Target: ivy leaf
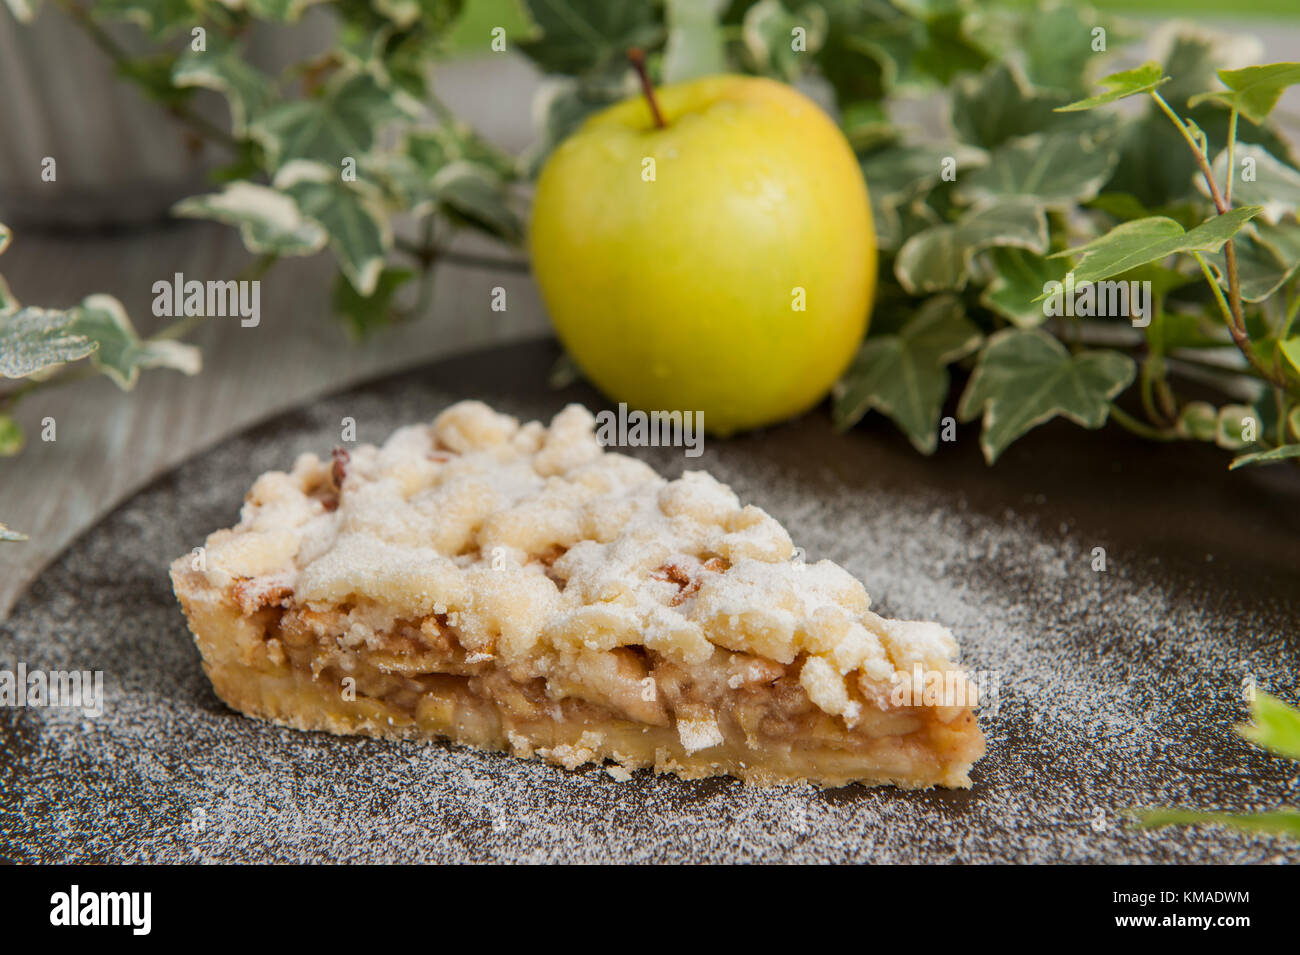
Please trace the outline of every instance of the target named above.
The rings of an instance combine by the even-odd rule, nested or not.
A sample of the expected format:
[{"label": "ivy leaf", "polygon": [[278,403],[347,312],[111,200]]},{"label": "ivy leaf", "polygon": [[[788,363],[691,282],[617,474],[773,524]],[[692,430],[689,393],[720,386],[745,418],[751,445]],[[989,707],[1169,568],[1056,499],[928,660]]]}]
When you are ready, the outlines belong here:
[{"label": "ivy leaf", "polygon": [[1185,232],[1180,224],[1169,218],[1157,216],[1122,223],[1103,236],[1081,246],[1055,253],[1054,257],[1082,255],[1082,259],[1072,272],[1075,286],[1106,279],[1141,265],[1162,260],[1170,255],[1181,252],[1216,252],[1252,218],[1261,211],[1259,206],[1250,206],[1231,210],[1208,220],[1190,231]]},{"label": "ivy leaf", "polygon": [[232,133],[237,139],[246,136],[249,123],[264,110],[271,97],[271,87],[266,75],[246,61],[235,46],[220,47],[210,44],[208,50],[200,53],[189,48],[177,58],[171,72],[171,83],[180,88],[198,87],[213,90],[225,96],[229,105]]},{"label": "ivy leaf", "polygon": [[1265,692],[1259,691],[1255,695],[1252,707],[1252,717],[1254,723],[1236,727],[1242,737],[1277,754],[1300,761],[1300,710]]},{"label": "ivy leaf", "polygon": [[1005,246],[1024,248],[1039,254],[1046,251],[1048,242],[1046,220],[1042,207],[1033,201],[1012,200],[969,211],[956,223],[937,225],[913,235],[900,249],[895,261],[895,276],[909,294],[961,289],[966,285],[974,255],[987,248]]},{"label": "ivy leaf", "polygon": [[843,380],[836,386],[833,413],[836,426],[845,429],[858,421],[871,408],[890,416],[918,451],[931,455],[937,446],[939,415],[951,381],[946,366],[979,348],[983,336],[978,327],[965,316],[961,303],[949,295],[929,299],[897,333],[868,337]]},{"label": "ivy leaf", "polygon": [[525,165],[530,176],[535,176],[548,156],[558,145],[578,128],[588,116],[624,98],[628,90],[621,84],[609,85],[565,77],[543,80],[534,97],[532,111],[535,120],[537,140],[528,153]]},{"label": "ivy leaf", "polygon": [[515,178],[518,170],[515,159],[487,141],[465,123],[455,122],[432,129],[413,131],[407,139],[407,152],[418,165],[424,175],[431,178],[452,161],[463,160],[489,167],[493,173],[507,179]]},{"label": "ivy leaf", "polygon": [[[817,53],[825,39],[827,30],[827,17],[823,8],[807,3],[796,12],[789,9],[778,0],[760,0],[745,12],[742,24],[742,38],[745,48],[759,73],[775,77],[787,82],[794,82],[801,74],[807,53]],[[797,28],[804,29],[806,52],[798,52],[793,49],[793,31]]]},{"label": "ivy leaf", "polygon": [[335,312],[344,320],[350,334],[356,339],[363,340],[375,330],[390,324],[393,318],[392,300],[397,291],[414,277],[414,271],[402,268],[383,268],[380,273],[373,292],[369,295],[361,295],[341,273],[336,277],[332,297]]},{"label": "ivy leaf", "polygon": [[171,211],[178,216],[213,220],[238,227],[245,247],[254,254],[305,255],[317,252],[327,244],[328,236],[319,223],[304,217],[291,197],[275,189],[250,182],[237,181],[227,184],[221,193],[187,198],[176,204]]},{"label": "ivy leaf", "polygon": [[962,178],[957,190],[958,196],[966,202],[997,201],[1023,196],[1031,197],[1049,207],[1060,208],[1070,207],[1096,196],[1113,171],[1118,160],[1118,152],[1111,147],[1099,144],[1091,133],[1059,132],[1031,135],[1002,145],[991,156],[986,166]]},{"label": "ivy leaf", "polygon": [[1229,466],[1229,470],[1235,470],[1242,467],[1265,465],[1295,458],[1300,458],[1300,444],[1287,444],[1271,450],[1240,455],[1233,459]]},{"label": "ivy leaf", "polygon": [[279,171],[273,185],[293,198],[302,214],[318,222],[329,236],[329,245],[347,278],[363,296],[374,293],[391,239],[388,220],[375,207],[375,202],[360,183],[344,183],[336,172],[324,165],[296,160]]},{"label": "ivy leaf", "polygon": [[12,233],[10,229],[2,223],[0,223],[0,254],[6,250],[12,239]]},{"label": "ivy leaf", "polygon": [[[1257,240],[1244,230],[1234,241],[1236,252],[1240,293],[1243,300],[1251,303],[1260,302],[1272,296],[1287,280],[1295,269],[1295,262],[1287,263],[1273,247]],[[1226,259],[1223,252],[1205,255],[1207,263],[1211,265],[1222,288],[1228,289]]]},{"label": "ivy leaf", "polygon": [[1153,91],[1169,80],[1160,64],[1155,61],[1149,61],[1133,69],[1114,73],[1102,78],[1098,83],[1106,88],[1107,92],[1056,108],[1058,112],[1066,112],[1088,110],[1132,96]]},{"label": "ivy leaf", "polygon": [[1263,124],[1277,103],[1282,93],[1287,87],[1300,83],[1300,63],[1287,62],[1247,67],[1240,69],[1218,71],[1218,77],[1229,90],[1198,94],[1187,101],[1190,108],[1208,101],[1216,102],[1230,108],[1235,107],[1244,116],[1257,125]]},{"label": "ivy leaf", "polygon": [[487,232],[509,243],[516,244],[522,240],[524,226],[519,216],[509,205],[501,182],[485,167],[458,159],[444,167],[431,181],[432,191],[443,206]]},{"label": "ivy leaf", "polygon": [[308,7],[324,2],[324,0],[244,0],[244,5],[249,13],[260,19],[284,22],[292,22],[297,21]]},{"label": "ivy leaf", "polygon": [[1278,344],[1279,350],[1295,370],[1297,374],[1300,374],[1300,336],[1294,336]]},{"label": "ivy leaf", "polygon": [[129,21],[149,32],[156,39],[172,33],[180,28],[193,26],[194,11],[189,0],[95,0],[95,15]]},{"label": "ivy leaf", "polygon": [[1101,428],[1108,418],[1111,400],[1134,380],[1136,365],[1128,356],[1112,351],[1085,351],[1073,356],[1056,338],[1040,330],[1005,329],[988,340],[959,404],[958,415],[966,422],[983,413],[983,425],[980,442],[986,460],[991,465],[1012,442],[1033,428],[1060,415],[1087,429]]},{"label": "ivy leaf", "polygon": [[250,135],[264,147],[277,168],[299,159],[319,161],[337,171],[344,157],[359,159],[373,147],[377,127],[384,122],[409,115],[404,98],[382,85],[372,76],[363,73],[349,76],[330,84],[322,96],[282,103],[267,110],[250,126]]},{"label": "ivy leaf", "polygon": [[[1259,218],[1276,225],[1287,216],[1294,218],[1300,207],[1300,172],[1278,160],[1262,147],[1240,142],[1236,147],[1233,194],[1233,201],[1248,205],[1254,204],[1263,207]],[[1216,181],[1225,182],[1227,173],[1228,153],[1225,148],[1215,158],[1213,168]],[[1204,196],[1209,196],[1208,186],[1199,176],[1195,183]],[[1243,174],[1243,163],[1248,163],[1254,176],[1248,181]]]},{"label": "ivy leaf", "polygon": [[665,83],[674,83],[698,77],[727,71],[724,34],[719,20],[727,5],[727,0],[666,0],[666,13],[668,31],[662,70]]},{"label": "ivy leaf", "polygon": [[892,145],[879,149],[862,159],[860,164],[868,187],[878,242],[881,248],[892,249],[909,236],[902,228],[899,211],[940,183],[946,160],[953,159],[958,171],[981,166],[987,159],[987,154],[978,149],[955,143],[931,145]]},{"label": "ivy leaf", "polygon": [[[21,427],[13,417],[7,414],[0,413],[0,457],[8,457],[16,455],[21,451],[25,443],[25,438]],[[0,524],[0,540],[9,539],[3,537],[4,526]]]},{"label": "ivy leaf", "polygon": [[663,31],[654,5],[646,3],[617,3],[606,0],[525,0],[525,6],[539,32],[537,38],[516,45],[545,72],[573,75],[608,67],[616,61],[621,62],[629,48],[636,47],[647,51],[657,48],[663,39]]},{"label": "ivy leaf", "polygon": [[1262,812],[1206,812],[1191,810],[1168,809],[1136,810],[1135,815],[1140,824],[1148,829],[1172,825],[1220,824],[1246,831],[1285,835],[1300,839],[1300,810],[1286,809]]},{"label": "ivy leaf", "polygon": [[1067,119],[1053,110],[1065,101],[1062,94],[1044,92],[1033,89],[1015,66],[996,62],[980,75],[958,77],[953,88],[951,117],[954,128],[965,142],[987,149],[994,149],[1009,140],[1061,125]]},{"label": "ivy leaf", "polygon": [[5,315],[16,310],[21,306],[17,299],[12,293],[4,277],[0,274],[0,320]]},{"label": "ivy leaf", "polygon": [[189,375],[197,374],[201,368],[200,352],[194,345],[164,339],[142,340],[131,323],[121,302],[109,295],[98,294],[87,297],[75,311],[76,319],[71,330],[96,343],[97,347],[91,357],[92,363],[124,390],[131,390],[138,379],[139,371],[144,368],[161,367],[171,368]]},{"label": "ivy leaf", "polygon": [[1038,255],[1025,249],[1007,247],[993,249],[990,256],[994,274],[981,296],[981,303],[1009,320],[1019,328],[1032,328],[1042,324],[1046,317],[1044,308],[1037,300],[1048,283],[1062,281],[1068,268],[1064,262]]},{"label": "ivy leaf", "polygon": [[51,310],[35,307],[26,307],[0,317],[0,375],[9,378],[22,378],[59,364],[84,358],[95,350],[98,344],[72,329],[76,316],[74,311]]}]

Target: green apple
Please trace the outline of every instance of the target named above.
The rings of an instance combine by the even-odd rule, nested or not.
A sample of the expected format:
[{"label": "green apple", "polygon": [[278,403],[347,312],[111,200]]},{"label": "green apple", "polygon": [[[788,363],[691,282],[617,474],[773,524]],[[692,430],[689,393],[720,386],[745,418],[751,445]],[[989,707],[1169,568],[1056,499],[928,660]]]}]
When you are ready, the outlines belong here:
[{"label": "green apple", "polygon": [[819,401],[848,366],[866,330],[876,279],[876,245],[865,182],[852,150],[836,125],[815,103],[791,87],[761,78],[718,75],[656,90],[661,127],[648,98],[628,99],[593,116],[549,157],[537,182],[529,239],[534,274],[559,337],[584,374],[609,396],[641,410],[702,411],[704,427],[717,435],[760,426],[798,414]]}]

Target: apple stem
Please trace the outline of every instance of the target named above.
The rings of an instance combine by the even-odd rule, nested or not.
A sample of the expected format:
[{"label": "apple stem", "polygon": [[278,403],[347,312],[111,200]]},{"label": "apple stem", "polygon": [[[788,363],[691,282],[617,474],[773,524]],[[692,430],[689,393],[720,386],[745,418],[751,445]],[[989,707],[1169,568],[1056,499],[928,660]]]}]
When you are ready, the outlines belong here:
[{"label": "apple stem", "polygon": [[627,58],[639,77],[645,97],[649,105],[656,126],[661,129],[667,127],[657,101],[652,83],[647,70],[643,51],[638,48],[628,49]]}]

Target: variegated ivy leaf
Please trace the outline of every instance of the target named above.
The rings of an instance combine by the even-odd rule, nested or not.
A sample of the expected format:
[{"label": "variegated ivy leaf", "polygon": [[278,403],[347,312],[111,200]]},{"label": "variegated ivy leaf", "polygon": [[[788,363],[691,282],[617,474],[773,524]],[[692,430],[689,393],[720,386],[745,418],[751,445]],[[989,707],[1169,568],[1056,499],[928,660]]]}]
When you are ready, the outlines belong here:
[{"label": "variegated ivy leaf", "polygon": [[415,114],[410,98],[382,85],[371,75],[362,73],[343,77],[330,83],[321,96],[281,103],[267,110],[250,126],[250,135],[263,145],[275,165],[281,167],[295,160],[313,160],[331,167],[337,176],[344,158],[359,159],[373,147],[378,129],[383,123]]},{"label": "variegated ivy leaf", "polygon": [[423,174],[431,178],[447,165],[455,160],[464,160],[489,167],[493,173],[509,180],[518,176],[518,166],[515,158],[487,141],[465,123],[457,122],[431,129],[412,131],[407,142],[407,152],[420,168]]},{"label": "variegated ivy leaf", "polygon": [[26,534],[12,530],[2,523],[0,523],[0,542],[15,542],[24,541],[29,538]]},{"label": "variegated ivy leaf", "polygon": [[141,340],[120,301],[109,295],[98,294],[87,297],[75,311],[76,319],[71,330],[98,344],[91,357],[92,363],[124,390],[133,389],[141,369],[162,367],[174,369],[188,375],[197,374],[201,368],[201,354],[195,346],[166,339]]},{"label": "variegated ivy leaf", "polygon": [[9,378],[21,378],[65,362],[78,360],[92,353],[97,346],[95,342],[72,329],[76,316],[74,311],[51,310],[35,307],[26,307],[0,317],[0,375]]},{"label": "variegated ivy leaf", "polygon": [[312,254],[323,248],[328,240],[325,230],[318,222],[303,216],[293,199],[281,191],[255,183],[238,181],[227,184],[221,193],[187,198],[176,204],[171,211],[178,216],[208,219],[239,227],[242,240],[249,251],[259,255],[270,254],[291,256]]},{"label": "variegated ivy leaf", "polygon": [[1082,259],[1072,272],[1075,287],[1109,278],[1144,264],[1158,261],[1179,252],[1216,252],[1241,229],[1243,225],[1261,211],[1258,205],[1235,209],[1214,217],[1186,233],[1180,224],[1169,218],[1157,216],[1122,223],[1106,234],[1084,245],[1056,253],[1055,257],[1082,255]]},{"label": "variegated ivy leaf", "polygon": [[401,268],[383,268],[377,280],[374,291],[369,295],[361,295],[343,275],[336,276],[332,297],[334,309],[337,315],[343,319],[350,334],[357,340],[364,340],[373,331],[390,324],[394,317],[393,297],[415,275],[414,271]]},{"label": "variegated ivy leaf", "polygon": [[1091,132],[1064,131],[1054,133],[1030,135],[1004,144],[994,151],[985,167],[958,178],[957,196],[964,202],[1001,201],[1016,197],[1030,197],[1048,207],[1067,208],[1096,196],[1113,171],[1118,160],[1118,152],[1108,145],[1100,143]]},{"label": "variegated ivy leaf", "polygon": [[288,164],[277,173],[273,186],[293,198],[302,214],[318,222],[327,231],[329,244],[344,273],[357,291],[366,296],[374,293],[391,240],[388,218],[384,216],[370,190],[360,182],[352,183],[344,182],[336,171],[328,166],[300,160]]},{"label": "variegated ivy leaf", "polygon": [[[0,457],[7,457],[16,455],[23,449],[25,439],[23,432],[17,421],[7,414],[0,413]],[[5,529],[0,525],[0,533]]]},{"label": "variegated ivy leaf", "polygon": [[425,29],[431,32],[440,32],[450,26],[461,11],[463,5],[461,0],[373,0],[373,6],[377,11],[403,30],[410,28],[418,22]]},{"label": "variegated ivy leaf", "polygon": [[1046,317],[1044,307],[1037,300],[1047,283],[1062,280],[1068,268],[1065,262],[1038,255],[1028,250],[1011,247],[993,249],[990,254],[993,276],[981,296],[981,303],[1022,328],[1032,328],[1042,324]]},{"label": "variegated ivy leaf", "polygon": [[507,193],[501,181],[486,167],[463,160],[457,160],[448,164],[434,176],[430,187],[444,208],[506,242],[517,243],[523,238],[523,224],[519,216],[507,201]]},{"label": "variegated ivy leaf", "polygon": [[1229,465],[1229,470],[1235,470],[1242,467],[1267,465],[1293,459],[1300,458],[1300,444],[1287,444],[1267,451],[1255,452],[1237,456]]},{"label": "variegated ivy leaf", "polygon": [[6,250],[12,239],[12,233],[10,229],[2,223],[0,223],[0,254]]},{"label": "variegated ivy leaf", "polygon": [[988,340],[959,404],[958,413],[964,422],[983,414],[980,446],[989,465],[1015,440],[1033,428],[1061,415],[1085,428],[1097,429],[1108,419],[1111,400],[1133,381],[1137,366],[1127,355],[1112,351],[1085,351],[1073,355],[1054,337],[1041,330],[1004,329]]},{"label": "variegated ivy leaf", "polygon": [[1041,254],[1047,251],[1048,240],[1046,218],[1042,207],[1038,202],[1017,199],[970,210],[955,223],[936,225],[914,235],[904,243],[895,260],[895,273],[900,283],[910,295],[964,288],[969,278],[973,257],[982,250],[995,247],[1019,247]]},{"label": "variegated ivy leaf", "polygon": [[5,0],[6,5],[18,21],[22,23],[30,23],[40,6],[41,0]]},{"label": "variegated ivy leaf", "polygon": [[919,452],[931,455],[937,446],[939,415],[951,381],[946,366],[977,349],[983,338],[979,328],[965,316],[961,303],[952,296],[940,296],[926,301],[896,334],[869,336],[843,379],[835,388],[833,414],[837,427],[850,427],[872,408],[889,416]]},{"label": "variegated ivy leaf", "polygon": [[1036,89],[1027,82],[1017,67],[1004,63],[995,63],[978,76],[965,75],[957,78],[954,84],[951,115],[953,126],[965,142],[986,149],[994,149],[1012,139],[1044,131],[1070,122],[1069,118],[1057,113],[1054,109],[1067,101],[1064,93]]},{"label": "variegated ivy leaf", "polygon": [[243,0],[243,5],[248,12],[261,19],[276,20],[283,22],[292,22],[298,20],[306,9],[314,5],[324,2],[324,0]]},{"label": "variegated ivy leaf", "polygon": [[[1237,261],[1238,285],[1242,299],[1251,303],[1260,302],[1270,297],[1284,284],[1294,271],[1297,263],[1285,261],[1274,247],[1257,239],[1250,231],[1242,231],[1234,240]],[[1228,289],[1226,258],[1221,250],[1217,253],[1208,253],[1204,256],[1214,271],[1222,288]]]},{"label": "variegated ivy leaf", "polygon": [[[805,54],[818,51],[825,39],[827,30],[827,16],[822,8],[811,3],[792,10],[778,0],[760,0],[745,12],[742,24],[742,41],[758,72],[791,82],[797,79],[805,65],[811,63]],[[801,27],[805,32],[806,51],[800,52],[793,49],[792,41],[793,31]]]},{"label": "variegated ivy leaf", "polygon": [[628,84],[632,78],[628,73],[628,81],[616,83],[596,83],[588,80],[563,77],[545,79],[539,86],[532,103],[533,124],[535,128],[535,142],[526,155],[524,166],[529,176],[535,176],[553,149],[578,128],[588,116],[630,95],[634,91]]},{"label": "variegated ivy leaf", "polygon": [[707,75],[726,72],[728,67],[725,49],[725,37],[719,20],[728,5],[727,0],[666,0],[667,39],[662,68],[664,83],[674,83]]},{"label": "variegated ivy leaf", "polygon": [[980,166],[987,160],[987,154],[978,149],[956,143],[944,145],[892,145],[879,149],[863,158],[860,165],[867,182],[878,241],[881,248],[895,249],[910,233],[902,227],[902,210],[940,182],[947,163],[951,162],[956,174]]},{"label": "variegated ivy leaf", "polygon": [[3,275],[0,275],[0,316],[17,310],[21,305],[10,289]]},{"label": "variegated ivy leaf", "polygon": [[1114,73],[1102,78],[1098,83],[1107,89],[1105,93],[1074,102],[1056,109],[1059,113],[1091,109],[1135,95],[1151,92],[1171,79],[1163,74],[1162,66],[1157,61],[1149,61],[1133,69]]},{"label": "variegated ivy leaf", "polygon": [[[1276,225],[1286,216],[1293,218],[1300,209],[1300,172],[1275,158],[1261,146],[1239,142],[1235,149],[1234,166],[1233,200],[1248,205],[1259,205],[1262,209],[1259,218]],[[1213,170],[1216,181],[1225,183],[1227,174],[1228,152],[1225,148],[1214,160]],[[1202,177],[1197,177],[1196,185],[1203,195],[1209,197],[1209,190]]]},{"label": "variegated ivy leaf", "polygon": [[1189,99],[1188,106],[1194,107],[1205,101],[1216,102],[1230,108],[1236,107],[1244,117],[1257,125],[1264,123],[1286,88],[1300,83],[1300,63],[1286,62],[1282,63],[1245,67],[1241,69],[1218,71],[1218,77],[1229,90],[1199,94]]},{"label": "variegated ivy leaf", "polygon": [[1298,375],[1300,375],[1300,336],[1290,338],[1283,342],[1279,343],[1279,350]]},{"label": "variegated ivy leaf", "polygon": [[242,138],[247,134],[249,124],[264,110],[271,97],[271,85],[266,75],[250,64],[237,47],[216,45],[220,42],[215,34],[205,51],[199,52],[188,47],[176,60],[171,73],[172,82],[179,87],[200,87],[222,93],[227,100],[231,117],[231,131],[236,138]]},{"label": "variegated ivy leaf", "polygon": [[194,3],[189,0],[95,0],[94,9],[95,15],[107,18],[126,20],[142,28],[156,38],[171,34],[182,28],[188,29],[193,26],[195,18]]},{"label": "variegated ivy leaf", "polygon": [[574,75],[605,68],[624,58],[628,49],[635,47],[648,51],[657,48],[663,40],[663,31],[655,5],[647,3],[626,3],[607,0],[525,0],[525,6],[538,31],[538,37],[518,44],[520,50],[546,72]]}]

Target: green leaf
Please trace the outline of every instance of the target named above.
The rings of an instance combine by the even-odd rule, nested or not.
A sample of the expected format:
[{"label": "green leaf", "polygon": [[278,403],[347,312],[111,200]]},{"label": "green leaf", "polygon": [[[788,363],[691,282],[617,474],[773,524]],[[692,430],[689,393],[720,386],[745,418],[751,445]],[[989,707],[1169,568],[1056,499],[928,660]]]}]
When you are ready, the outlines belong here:
[{"label": "green leaf", "polygon": [[951,381],[946,366],[977,349],[983,339],[979,328],[965,316],[961,302],[950,296],[942,296],[927,300],[898,333],[868,337],[843,380],[836,386],[833,415],[837,427],[846,428],[857,422],[871,408],[889,416],[921,453],[932,454],[937,445],[939,415]]},{"label": "green leaf", "polygon": [[1227,404],[1218,409],[1214,438],[1216,445],[1229,450],[1240,450],[1255,442],[1246,439],[1247,424],[1257,434],[1261,432],[1259,416],[1256,410],[1250,406],[1238,404]]},{"label": "green leaf", "polygon": [[507,179],[513,179],[518,173],[516,159],[482,138],[473,128],[462,122],[456,122],[428,130],[418,130],[411,133],[407,141],[407,151],[425,176],[431,178],[449,163],[458,160],[465,160],[490,168],[493,173]]},{"label": "green leaf", "polygon": [[1300,444],[1289,444],[1267,451],[1250,453],[1237,456],[1229,466],[1229,470],[1235,470],[1242,467],[1265,465],[1295,458],[1300,458]]},{"label": "green leaf", "polygon": [[1105,235],[1083,245],[1053,254],[1058,257],[1081,255],[1081,259],[1072,272],[1075,287],[1111,277],[1141,265],[1160,261],[1173,254],[1183,252],[1216,252],[1252,218],[1261,211],[1258,205],[1231,210],[1224,214],[1213,217],[1190,231],[1185,232],[1180,224],[1166,217],[1150,217],[1120,224]]},{"label": "green leaf", "polygon": [[1003,246],[1019,247],[1041,254],[1047,250],[1046,218],[1041,206],[1031,201],[1013,200],[968,211],[958,222],[934,226],[914,235],[902,246],[895,260],[895,276],[909,294],[963,289],[968,279],[974,254],[987,248]]},{"label": "green leaf", "polygon": [[385,268],[380,271],[373,293],[369,295],[361,295],[342,274],[338,275],[334,284],[332,298],[335,311],[345,322],[350,334],[358,340],[364,340],[374,331],[392,323],[393,317],[392,299],[397,291],[414,277],[414,271],[402,268]]},{"label": "green leaf", "polygon": [[267,77],[247,61],[238,48],[231,45],[218,46],[215,32],[206,52],[199,52],[187,47],[174,64],[171,73],[171,82],[180,88],[199,87],[216,91],[224,95],[229,105],[232,133],[237,138],[243,138],[247,134],[249,124],[264,110],[271,97],[271,86]]},{"label": "green leaf", "polygon": [[[0,457],[14,456],[22,450],[25,442],[25,437],[21,427],[13,417],[7,414],[0,413]],[[0,525],[1,531],[4,525]]]},{"label": "green leaf", "polygon": [[165,339],[142,340],[132,325],[122,304],[112,296],[100,294],[87,297],[75,311],[76,320],[71,330],[99,345],[91,357],[92,363],[124,390],[133,389],[142,368],[167,367],[192,375],[201,369],[201,354],[195,346]]},{"label": "green leaf", "polygon": [[388,221],[361,183],[344,183],[336,171],[320,164],[298,161],[281,168],[273,185],[293,198],[302,214],[318,222],[327,231],[329,245],[347,278],[362,295],[374,294],[391,238]]},{"label": "green leaf", "polygon": [[574,75],[608,67],[616,61],[622,61],[628,49],[635,47],[648,51],[657,48],[663,39],[663,31],[654,5],[647,3],[624,3],[605,0],[526,0],[525,5],[539,32],[538,37],[516,45],[545,72]]},{"label": "green leaf", "polygon": [[190,0],[95,0],[94,11],[97,17],[127,20],[148,31],[155,39],[170,34],[182,27],[190,28],[193,24],[194,12]]},{"label": "green leaf", "polygon": [[[1300,208],[1300,172],[1273,157],[1264,147],[1240,142],[1235,151],[1233,201],[1245,205],[1258,205],[1262,207],[1261,218],[1272,224],[1278,223],[1288,216],[1293,219]],[[1213,170],[1216,182],[1226,182],[1228,153],[1225,148],[1214,159]],[[1209,191],[1202,177],[1196,180],[1198,190],[1208,197]],[[1251,179],[1244,178],[1246,169],[1250,171]]]},{"label": "green leaf", "polygon": [[292,22],[297,21],[308,7],[324,2],[324,0],[244,0],[244,5],[248,12],[260,19],[284,22]]},{"label": "green leaf", "polygon": [[668,31],[662,69],[665,83],[674,83],[707,75],[726,72],[728,67],[725,49],[725,37],[719,20],[727,5],[727,0],[666,0]]},{"label": "green leaf", "polygon": [[239,227],[244,246],[256,255],[270,254],[291,256],[312,254],[323,248],[329,239],[326,231],[319,223],[304,217],[291,197],[275,189],[250,182],[237,181],[227,184],[221,193],[187,198],[176,204],[171,211],[179,216],[212,220]]},{"label": "green leaf", "polygon": [[1046,318],[1045,310],[1038,298],[1048,283],[1062,281],[1067,270],[1066,264],[1058,260],[1037,255],[1024,249],[1007,247],[993,249],[990,256],[994,274],[981,296],[981,303],[1022,328],[1038,327]]},{"label": "green leaf", "polygon": [[1230,70],[1219,70],[1218,77],[1229,90],[1199,94],[1191,98],[1187,104],[1193,107],[1209,100],[1231,108],[1236,107],[1244,117],[1258,125],[1263,123],[1276,105],[1282,93],[1287,87],[1300,83],[1300,63],[1285,62]]},{"label": "green leaf", "polygon": [[12,233],[10,229],[2,223],[0,223],[0,254],[6,250],[12,239]]},{"label": "green leaf", "polygon": [[543,80],[534,96],[532,111],[536,125],[536,143],[528,152],[525,165],[530,175],[535,176],[546,159],[556,146],[580,127],[585,119],[594,113],[624,98],[628,91],[623,86],[598,84],[565,77]]},{"label": "green leaf", "polygon": [[406,101],[368,74],[355,74],[331,83],[322,96],[283,103],[266,110],[250,127],[250,135],[262,145],[277,168],[299,159],[315,160],[339,171],[343,159],[350,157],[358,160],[373,147],[378,127],[385,122],[411,115],[401,104]]},{"label": "green leaf", "polygon": [[1296,336],[1279,343],[1279,350],[1298,374],[1300,374],[1300,336]]},{"label": "green leaf", "polygon": [[1300,839],[1300,811],[1288,809],[1265,812],[1234,813],[1230,812],[1207,812],[1173,809],[1136,810],[1135,816],[1143,827],[1154,828],[1172,825],[1196,825],[1211,824],[1224,825],[1246,831],[1285,835]]},{"label": "green leaf", "polygon": [[28,535],[12,530],[2,523],[0,523],[0,542],[16,542],[28,540]]},{"label": "green leaf", "polygon": [[[778,0],[760,0],[746,11],[742,24],[742,40],[757,72],[778,78],[786,82],[794,82],[806,67],[812,67],[812,57],[821,47],[827,33],[827,18],[824,10],[813,4],[805,4],[794,13]],[[797,27],[805,31],[805,51],[796,51],[793,47],[794,32]]]},{"label": "green leaf", "polygon": [[986,166],[961,178],[956,194],[965,202],[1000,201],[1017,197],[1030,197],[1049,207],[1068,208],[1095,196],[1114,170],[1119,155],[1112,147],[1098,144],[1092,133],[1067,131],[1047,134],[1036,134],[1004,144],[991,155]]},{"label": "green leaf", "polygon": [[0,375],[9,378],[25,377],[56,365],[86,357],[98,347],[95,342],[72,330],[76,317],[75,311],[50,310],[34,307],[26,307],[0,317]]},{"label": "green leaf", "polygon": [[1102,78],[1099,82],[1108,92],[1056,108],[1058,112],[1065,112],[1087,110],[1132,96],[1153,91],[1171,78],[1166,77],[1160,64],[1155,61],[1149,61],[1133,69],[1114,73]]},{"label": "green leaf", "polygon": [[1178,434],[1191,440],[1210,442],[1214,441],[1217,429],[1218,411],[1214,406],[1202,401],[1193,401],[1186,404],[1180,412],[1176,424]]},{"label": "green leaf", "polygon": [[1012,139],[1043,131],[1068,120],[1053,110],[1064,102],[1064,95],[1034,90],[1014,66],[1004,63],[996,63],[978,76],[961,76],[955,81],[952,96],[952,121],[955,129],[965,142],[987,149],[993,149]]},{"label": "green leaf", "polygon": [[501,183],[487,168],[464,160],[456,160],[445,167],[432,179],[431,188],[442,205],[490,234],[510,243],[519,243],[523,235],[523,224],[518,214],[508,204],[506,192]]},{"label": "green leaf", "polygon": [[1087,351],[1073,355],[1055,338],[1040,330],[1005,329],[988,340],[960,402],[958,412],[962,420],[971,420],[983,412],[983,426],[980,443],[986,459],[991,465],[1011,443],[1031,429],[1061,415],[1088,429],[1100,428],[1108,418],[1111,400],[1134,380],[1136,364],[1124,354],[1111,351]]},{"label": "green leaf", "polygon": [[[1295,268],[1295,263],[1284,262],[1276,250],[1269,245],[1258,241],[1248,232],[1244,231],[1234,239],[1237,260],[1239,289],[1243,300],[1251,303],[1260,302],[1272,296],[1287,280]],[[1224,290],[1228,289],[1226,259],[1223,252],[1204,255]]]},{"label": "green leaf", "polygon": [[21,305],[10,289],[2,274],[0,277],[0,316],[16,311]]},{"label": "green leaf", "polygon": [[1252,707],[1253,724],[1238,727],[1238,731],[1244,738],[1277,754],[1300,761],[1300,709],[1288,705],[1276,697],[1257,690]]}]

